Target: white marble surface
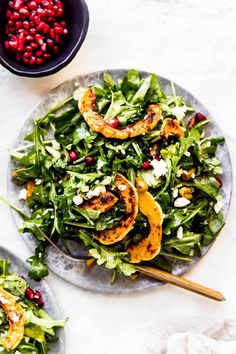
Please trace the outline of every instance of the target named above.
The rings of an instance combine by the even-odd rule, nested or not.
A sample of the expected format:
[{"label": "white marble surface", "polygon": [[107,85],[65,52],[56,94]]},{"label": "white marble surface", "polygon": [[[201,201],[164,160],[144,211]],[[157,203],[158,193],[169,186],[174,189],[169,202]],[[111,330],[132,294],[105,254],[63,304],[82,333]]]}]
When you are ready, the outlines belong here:
[{"label": "white marble surface", "polygon": [[[0,194],[6,196],[6,176],[8,157],[8,151],[29,111],[43,95],[54,86],[77,73],[109,68],[133,67],[156,72],[173,80],[189,90],[203,102],[221,126],[230,149],[233,167],[236,168],[236,140],[235,135],[236,127],[235,108],[236,86],[236,2],[232,0],[118,0],[87,0],[90,11],[90,27],[85,43],[72,63],[59,73],[49,78],[35,79],[19,78],[0,68]],[[236,312],[236,283],[235,279],[236,257],[236,221],[234,214],[236,203],[233,195],[231,209],[226,226],[210,251],[193,270],[188,273],[186,277],[222,291],[228,300],[223,303],[216,303],[173,287],[167,286],[143,294],[119,297],[90,293],[77,288],[51,274],[48,279],[59,303],[64,316],[70,317],[66,330],[66,342],[67,354],[77,353],[86,354],[108,354],[115,346],[120,347],[120,354],[128,354],[122,348],[122,344],[119,340],[128,328],[139,325],[143,328],[143,336],[145,336],[145,324],[167,317],[171,318],[189,314],[198,316],[223,317],[232,317]],[[17,232],[9,210],[0,203],[0,243],[15,252],[24,259],[31,254]]]}]

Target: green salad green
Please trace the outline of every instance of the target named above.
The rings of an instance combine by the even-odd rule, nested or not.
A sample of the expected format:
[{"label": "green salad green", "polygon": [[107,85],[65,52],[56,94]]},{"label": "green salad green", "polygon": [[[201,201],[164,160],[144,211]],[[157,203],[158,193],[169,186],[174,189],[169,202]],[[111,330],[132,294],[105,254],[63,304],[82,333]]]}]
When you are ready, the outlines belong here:
[{"label": "green salad green", "polygon": [[[0,309],[0,321],[1,325],[0,330],[0,353],[7,354],[45,354],[49,353],[48,344],[57,340],[55,328],[60,327],[64,327],[65,321],[56,320],[52,319],[48,313],[42,308],[43,304],[40,293],[37,291],[30,288],[26,280],[21,276],[14,274],[9,271],[10,261],[7,259],[0,259],[0,287],[2,307]],[[2,341],[9,329],[9,325],[7,315],[3,308],[5,303],[8,301],[4,301],[2,291],[4,291],[14,298],[14,301],[21,306],[24,314],[24,334],[22,339],[17,347],[10,351],[7,351],[3,346]],[[12,339],[14,342],[14,332]]]},{"label": "green salad green", "polygon": [[[224,137],[204,137],[204,130],[209,121],[201,112],[194,113],[194,108],[190,106],[176,93],[172,84],[172,96],[165,93],[155,73],[142,78],[136,70],[131,70],[120,80],[116,83],[108,72],[104,74],[104,86],[96,85],[92,87],[96,95],[96,106],[99,114],[110,124],[115,119],[119,129],[143,119],[150,104],[159,104],[163,115],[155,128],[145,134],[124,140],[107,138],[91,129],[78,109],[78,102],[86,89],[79,86],[72,95],[34,122],[34,130],[24,138],[29,143],[28,148],[21,146],[11,152],[11,156],[21,166],[13,172],[14,182],[21,187],[20,196],[30,209],[30,215],[22,214],[24,220],[21,232],[32,232],[40,242],[35,255],[28,260],[32,267],[30,274],[36,281],[48,274],[43,254],[47,245],[43,233],[57,242],[60,238],[66,248],[67,240],[76,241],[84,246],[98,263],[128,276],[136,272],[135,266],[129,263],[129,257],[125,249],[132,243],[137,244],[150,232],[147,218],[139,212],[134,227],[124,241],[108,246],[99,243],[94,236],[96,232],[118,226],[124,215],[125,206],[120,199],[107,213],[82,208],[83,203],[97,197],[106,191],[111,191],[119,198],[114,182],[115,175],[119,172],[135,185],[135,177],[141,177],[149,185],[149,191],[161,207],[164,215],[161,250],[157,256],[148,262],[149,265],[171,271],[173,258],[188,262],[214,240],[224,224],[224,218],[220,210],[222,206],[220,191],[221,183],[219,177],[223,172],[216,154],[217,146],[224,143]],[[163,138],[161,130],[166,119],[175,120],[185,131],[184,135],[179,137],[173,135]],[[187,125],[186,120],[191,116],[191,123]]]}]

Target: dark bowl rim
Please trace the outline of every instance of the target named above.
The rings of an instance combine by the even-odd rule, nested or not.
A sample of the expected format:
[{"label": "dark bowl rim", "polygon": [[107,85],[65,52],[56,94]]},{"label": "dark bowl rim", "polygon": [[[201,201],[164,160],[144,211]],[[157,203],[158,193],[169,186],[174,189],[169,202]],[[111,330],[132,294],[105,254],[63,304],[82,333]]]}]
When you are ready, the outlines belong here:
[{"label": "dark bowl rim", "polygon": [[2,65],[8,70],[12,73],[23,77],[34,77],[36,78],[48,76],[54,74],[63,68],[71,62],[79,50],[83,43],[87,34],[89,25],[89,12],[88,7],[85,1],[83,0],[77,0],[81,2],[83,17],[83,24],[81,32],[78,40],[76,44],[64,60],[56,65],[44,70],[40,70],[40,68],[36,71],[34,71],[34,72],[27,68],[23,70],[21,69],[16,69],[14,66],[10,65],[0,54],[0,64]]}]

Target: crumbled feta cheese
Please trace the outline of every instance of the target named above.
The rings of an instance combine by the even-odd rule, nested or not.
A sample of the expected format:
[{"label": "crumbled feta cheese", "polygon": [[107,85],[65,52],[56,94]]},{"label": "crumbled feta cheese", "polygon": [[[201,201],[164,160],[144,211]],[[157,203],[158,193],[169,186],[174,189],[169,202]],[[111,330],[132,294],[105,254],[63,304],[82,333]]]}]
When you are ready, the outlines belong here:
[{"label": "crumbled feta cheese", "polygon": [[38,178],[35,180],[35,185],[40,185],[42,182],[42,180]]},{"label": "crumbled feta cheese", "polygon": [[182,173],[183,175],[186,171],[182,169],[179,169],[176,174],[176,175],[178,178],[182,176]]},{"label": "crumbled feta cheese", "polygon": [[78,86],[77,90],[76,88],[73,94],[73,99],[77,101],[79,101],[82,97],[85,91],[85,88]]},{"label": "crumbled feta cheese", "polygon": [[90,199],[93,197],[100,196],[98,195],[102,194],[106,192],[106,190],[105,186],[96,186],[94,190],[90,190],[86,195],[87,198]]},{"label": "crumbled feta cheese", "polygon": [[64,180],[59,180],[58,184],[59,183],[60,185],[63,181]]},{"label": "crumbled feta cheese", "polygon": [[83,203],[83,198],[79,195],[77,195],[73,197],[73,201],[75,205],[79,205]]},{"label": "crumbled feta cheese", "polygon": [[79,84],[76,80],[76,82],[74,82],[74,86],[77,87],[79,86]]},{"label": "crumbled feta cheese", "polygon": [[190,157],[191,155],[189,151],[187,151],[183,154],[187,157]]},{"label": "crumbled feta cheese", "polygon": [[99,159],[97,163],[97,168],[100,169],[106,164],[106,162],[100,159]]},{"label": "crumbled feta cheese", "polygon": [[23,354],[21,352],[17,350],[15,353],[16,354]]},{"label": "crumbled feta cheese", "polygon": [[205,144],[206,149],[207,148],[211,147],[211,141],[207,141]]},{"label": "crumbled feta cheese", "polygon": [[187,109],[187,107],[186,106],[182,106],[182,107],[177,106],[171,109],[171,114],[176,117],[178,121],[180,121],[185,117],[185,113]]},{"label": "crumbled feta cheese", "polygon": [[167,165],[165,161],[163,159],[159,160],[153,159],[150,164],[153,168],[153,171],[152,171],[155,177],[159,178],[160,177],[166,175],[166,174],[168,171]]},{"label": "crumbled feta cheese", "polygon": [[174,202],[174,206],[178,208],[184,207],[190,204],[190,202],[187,198],[183,197],[179,197],[181,198],[177,198]]},{"label": "crumbled feta cheese", "polygon": [[192,179],[194,179],[196,175],[194,174],[196,173],[192,173],[191,176]]},{"label": "crumbled feta cheese", "polygon": [[56,140],[52,140],[52,147],[56,150],[60,150],[60,145]]},{"label": "crumbled feta cheese", "polygon": [[123,149],[122,148],[121,152],[124,156],[126,153],[127,152]]},{"label": "crumbled feta cheese", "polygon": [[10,316],[12,321],[16,323],[19,322],[20,318],[15,312],[11,312]]},{"label": "crumbled feta cheese", "polygon": [[174,189],[172,194],[174,199],[176,199],[178,196],[178,189]]},{"label": "crumbled feta cheese", "polygon": [[118,189],[122,191],[126,190],[126,185],[120,184],[122,185],[119,185]]},{"label": "crumbled feta cheese", "polygon": [[84,192],[85,193],[89,191],[89,186],[85,185],[82,185],[81,188],[81,192]]},{"label": "crumbled feta cheese", "polygon": [[181,225],[179,228],[178,226],[177,233],[177,237],[178,239],[182,239],[183,237],[183,228]]},{"label": "crumbled feta cheese", "polygon": [[19,200],[26,200],[27,198],[27,191],[24,187],[23,189],[21,189],[18,196]]},{"label": "crumbled feta cheese", "polygon": [[106,176],[102,181],[101,183],[104,185],[109,185],[111,183],[112,179],[112,177],[110,176]]},{"label": "crumbled feta cheese", "polygon": [[220,212],[223,206],[222,202],[220,201],[219,201],[214,205],[214,209],[217,214]]}]

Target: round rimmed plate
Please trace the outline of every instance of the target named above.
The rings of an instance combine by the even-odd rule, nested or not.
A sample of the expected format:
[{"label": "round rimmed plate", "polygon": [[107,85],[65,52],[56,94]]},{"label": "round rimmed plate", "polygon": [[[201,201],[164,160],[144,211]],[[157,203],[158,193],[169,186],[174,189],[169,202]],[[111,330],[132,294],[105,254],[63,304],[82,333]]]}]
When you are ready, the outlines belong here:
[{"label": "round rimmed plate", "polygon": [[[127,278],[119,275],[114,285],[110,285],[111,277],[111,271],[99,266],[95,266],[89,269],[83,261],[79,262],[69,260],[50,247],[49,246],[47,261],[49,268],[58,275],[70,282],[83,288],[94,291],[107,293],[122,294],[132,293],[152,288],[164,284],[153,279],[140,275],[136,281],[131,281]],[[71,95],[75,87],[74,84],[77,83],[84,87],[94,84],[102,84],[102,79],[104,71],[100,71],[83,75],[80,75],[61,84],[48,93],[37,106],[33,109],[28,118],[25,122],[15,143],[15,147],[24,144],[23,139],[26,134],[33,130],[33,121],[41,116],[57,103]],[[232,186],[232,172],[230,159],[228,149],[226,143],[218,152],[218,157],[222,162],[222,166],[224,171],[223,182],[224,187],[222,191],[223,197],[223,212],[226,218],[229,209]],[[11,181],[11,172],[16,166],[15,162],[11,160],[9,165],[8,188],[8,193],[10,202],[20,208],[22,208],[22,203],[18,200],[19,188]],[[210,116],[209,112],[206,109],[197,99],[186,90],[175,84],[176,93],[183,97],[186,102],[194,107],[198,111]],[[202,257],[195,257],[192,262],[186,263],[178,261],[173,262],[174,274],[181,275],[196,263]],[[213,118],[206,131],[208,136],[222,136],[222,132]],[[162,84],[163,89],[167,94],[171,92],[171,81],[162,77],[158,77]],[[23,234],[23,237],[25,241],[33,251],[36,245],[36,241],[32,235]],[[128,70],[122,69],[117,70],[108,70],[116,80],[120,79],[126,74]],[[21,225],[22,221],[19,215],[13,211],[13,215],[18,229]],[[73,251],[76,256],[77,245],[73,244]],[[148,72],[140,72],[141,76],[146,76]],[[204,249],[203,255],[209,250],[210,246]]]},{"label": "round rimmed plate", "polygon": [[[18,275],[23,275],[32,288],[35,288],[41,292],[43,297],[45,300],[45,304],[44,309],[55,319],[62,319],[62,316],[56,303],[56,300],[52,292],[45,281],[38,282],[40,283],[35,282],[28,278],[27,273],[28,273],[28,269],[25,263],[19,258],[8,250],[0,246],[0,259],[8,258],[11,262],[10,271]],[[63,329],[58,329],[57,332],[58,339],[57,342],[49,344],[50,352],[52,354],[65,354],[65,337]]]}]

